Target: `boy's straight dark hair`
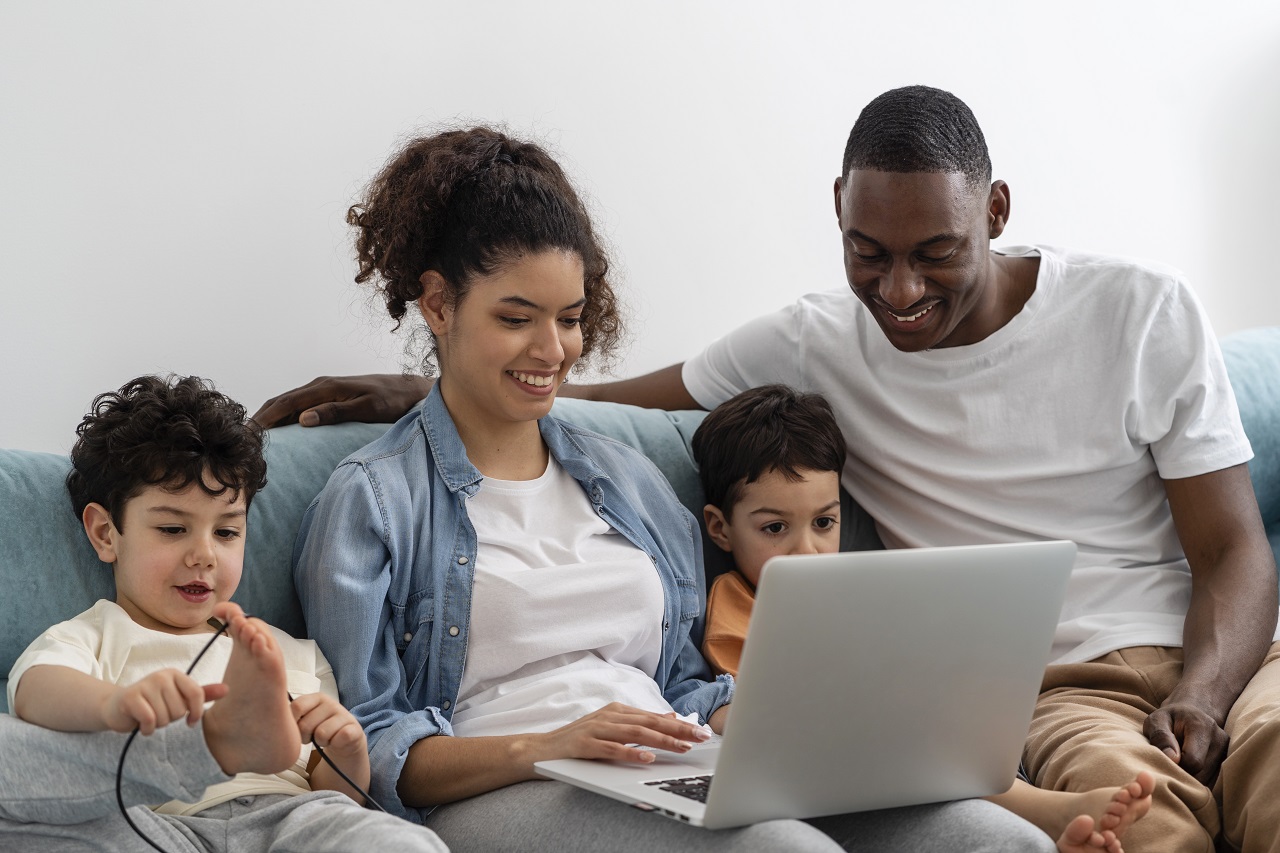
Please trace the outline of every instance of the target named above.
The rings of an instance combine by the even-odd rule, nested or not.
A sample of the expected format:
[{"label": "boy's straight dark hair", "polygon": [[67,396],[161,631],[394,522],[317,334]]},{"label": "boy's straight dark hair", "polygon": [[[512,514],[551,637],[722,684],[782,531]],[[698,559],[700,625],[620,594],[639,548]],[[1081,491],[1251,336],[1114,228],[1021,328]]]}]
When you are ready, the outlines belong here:
[{"label": "boy's straight dark hair", "polygon": [[[217,497],[229,489],[244,495],[246,508],[256,493],[266,485],[265,430],[247,418],[244,407],[214,389],[211,383],[197,377],[171,377],[144,376],[132,380],[116,391],[98,395],[77,429],[78,438],[71,452],[72,469],[66,483],[78,519],[90,502],[106,507],[116,528],[122,531],[124,504],[153,484],[177,491],[196,483],[206,492]],[[218,486],[206,482],[206,473]]]},{"label": "boy's straight dark hair", "polygon": [[744,486],[755,481],[770,470],[777,470],[790,480],[798,480],[804,470],[842,472],[846,454],[844,439],[828,403],[820,394],[798,392],[784,385],[774,384],[750,389],[730,399],[711,412],[698,427],[692,439],[692,449],[707,502],[719,508],[728,521]]}]

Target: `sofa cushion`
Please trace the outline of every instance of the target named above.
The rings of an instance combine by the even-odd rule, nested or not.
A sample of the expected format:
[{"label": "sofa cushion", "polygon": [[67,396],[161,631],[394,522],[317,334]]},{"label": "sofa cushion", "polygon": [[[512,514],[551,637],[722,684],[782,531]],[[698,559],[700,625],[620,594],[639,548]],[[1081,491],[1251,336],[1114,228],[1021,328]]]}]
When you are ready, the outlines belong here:
[{"label": "sofa cushion", "polygon": [[1222,339],[1222,349],[1244,427],[1255,453],[1249,468],[1260,510],[1273,550],[1280,555],[1280,327],[1266,327],[1234,333]]}]

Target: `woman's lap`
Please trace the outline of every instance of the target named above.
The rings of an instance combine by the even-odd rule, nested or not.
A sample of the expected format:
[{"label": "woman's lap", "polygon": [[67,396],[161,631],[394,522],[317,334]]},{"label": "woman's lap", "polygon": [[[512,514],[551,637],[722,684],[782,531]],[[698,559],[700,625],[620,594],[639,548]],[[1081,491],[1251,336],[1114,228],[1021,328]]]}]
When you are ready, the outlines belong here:
[{"label": "woman's lap", "polygon": [[629,807],[625,804],[560,782],[532,782],[518,784],[435,809],[426,825],[437,832],[454,853],[511,848],[517,841],[521,850],[592,851],[709,851],[881,851],[983,851],[1017,853],[1055,850],[1049,837],[999,807],[977,800],[818,818],[813,821],[775,820],[736,829],[712,831],[689,826]]}]

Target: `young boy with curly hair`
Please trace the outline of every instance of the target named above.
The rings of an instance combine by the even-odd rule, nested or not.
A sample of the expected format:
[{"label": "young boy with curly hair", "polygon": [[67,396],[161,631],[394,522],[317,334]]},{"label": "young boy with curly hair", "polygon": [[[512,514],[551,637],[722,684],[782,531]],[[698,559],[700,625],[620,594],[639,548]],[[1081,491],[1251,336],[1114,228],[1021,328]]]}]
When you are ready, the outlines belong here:
[{"label": "young boy with curly hair", "polygon": [[[369,784],[369,762],[364,731],[338,700],[333,672],[315,645],[248,617],[230,600],[241,578],[249,504],[265,483],[264,434],[239,405],[196,377],[161,379],[146,375],[96,399],[79,427],[67,484],[73,507],[101,561],[112,565],[116,595],[49,629],[30,645],[9,673],[9,702],[14,714],[33,727],[7,721],[0,733],[0,758],[6,765],[0,808],[0,848],[20,841],[22,850],[63,850],[76,841],[131,851],[157,845],[166,850],[352,850],[394,844],[398,850],[442,851],[446,848],[431,831],[358,806],[364,799],[313,751],[313,741],[362,789]],[[127,818],[117,810],[114,779],[126,735],[136,728],[140,734],[123,765]],[[184,670],[209,645],[190,675]],[[228,634],[214,637],[225,622]]]},{"label": "young boy with curly hair", "polygon": [[[716,578],[708,593],[703,653],[715,672],[737,674],[759,577],[768,558],[779,555],[837,552],[840,544],[840,476],[846,457],[845,440],[825,398],[776,384],[753,388],[730,399],[711,412],[696,429],[691,445],[705,495],[704,520],[710,540],[732,557],[736,568]],[[1075,793],[1042,790],[1018,778],[1006,793],[987,798],[1042,828],[1064,853],[1122,853],[1120,835],[1149,810],[1155,780],[1145,771],[1126,786]]]}]

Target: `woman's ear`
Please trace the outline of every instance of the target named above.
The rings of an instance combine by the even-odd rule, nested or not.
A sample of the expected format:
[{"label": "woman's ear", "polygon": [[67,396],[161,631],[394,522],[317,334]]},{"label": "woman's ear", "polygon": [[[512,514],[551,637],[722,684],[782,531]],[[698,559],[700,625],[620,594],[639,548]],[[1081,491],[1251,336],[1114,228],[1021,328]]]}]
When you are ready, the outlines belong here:
[{"label": "woman's ear", "polygon": [[447,333],[449,316],[445,298],[445,280],[439,272],[429,269],[421,275],[419,279],[423,289],[417,303],[423,318],[434,335],[441,337]]},{"label": "woman's ear", "polygon": [[115,539],[119,535],[109,512],[100,503],[89,503],[82,512],[82,522],[88,539],[102,562],[114,564],[117,558]]},{"label": "woman's ear", "polygon": [[704,506],[704,523],[709,537],[718,547],[727,552],[732,553],[732,547],[727,532],[728,523],[720,509],[714,505],[708,504]]}]

